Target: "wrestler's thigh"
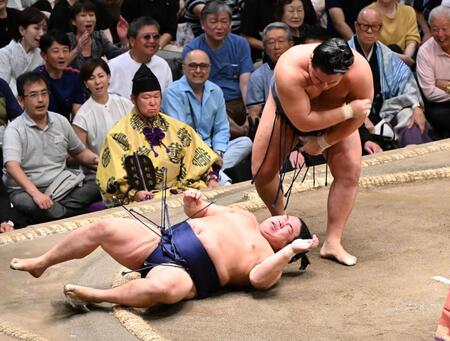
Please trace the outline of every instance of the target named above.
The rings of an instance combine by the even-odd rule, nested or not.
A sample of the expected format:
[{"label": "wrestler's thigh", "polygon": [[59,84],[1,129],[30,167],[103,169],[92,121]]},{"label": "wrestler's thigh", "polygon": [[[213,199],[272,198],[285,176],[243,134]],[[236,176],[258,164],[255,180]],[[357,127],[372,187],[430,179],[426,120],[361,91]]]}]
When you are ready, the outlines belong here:
[{"label": "wrestler's thigh", "polygon": [[[158,243],[159,238],[140,222],[133,219],[112,219],[108,220],[104,220],[99,227],[101,236],[100,244],[102,248],[118,262],[123,265],[129,268],[139,268]],[[154,228],[156,232],[159,232],[158,228]]]},{"label": "wrestler's thigh", "polygon": [[[252,152],[252,171],[254,176],[261,166],[260,173],[264,173],[264,177],[270,175],[275,175],[278,171],[288,154],[292,149],[297,140],[292,130],[287,126],[284,127],[283,135],[281,135],[281,124],[280,119],[276,119],[275,106],[274,100],[270,92],[263,110],[262,116],[254,140]],[[281,136],[283,137],[283,141],[282,141]]]},{"label": "wrestler's thigh", "polygon": [[166,301],[162,303],[175,303],[183,299],[189,299],[194,298],[197,294],[195,286],[192,279],[185,269],[172,265],[159,265],[155,267],[147,274],[146,279],[152,280],[152,286],[160,291]]},{"label": "wrestler's thigh", "polygon": [[345,177],[359,178],[362,156],[360,136],[357,129],[355,132],[326,150],[324,154],[325,155],[332,174],[334,178]]}]

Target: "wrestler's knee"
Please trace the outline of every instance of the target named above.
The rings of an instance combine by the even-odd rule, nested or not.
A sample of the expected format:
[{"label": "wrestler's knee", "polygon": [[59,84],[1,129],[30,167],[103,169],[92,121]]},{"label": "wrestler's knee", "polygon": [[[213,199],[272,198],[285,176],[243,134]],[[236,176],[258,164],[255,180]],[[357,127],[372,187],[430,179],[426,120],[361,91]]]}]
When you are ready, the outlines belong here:
[{"label": "wrestler's knee", "polygon": [[100,242],[101,241],[109,238],[114,234],[115,226],[115,220],[113,219],[109,220],[103,219],[90,225],[89,229],[90,237]]},{"label": "wrestler's knee", "polygon": [[172,279],[153,279],[150,284],[148,288],[148,294],[156,298],[158,303],[171,304],[175,303],[183,299],[186,294],[186,290],[183,290],[183,285],[177,281]]},{"label": "wrestler's knee", "polygon": [[350,159],[343,163],[339,164],[336,168],[333,173],[335,180],[345,181],[351,184],[357,184],[359,180],[361,172],[361,162],[358,160],[354,160]]}]

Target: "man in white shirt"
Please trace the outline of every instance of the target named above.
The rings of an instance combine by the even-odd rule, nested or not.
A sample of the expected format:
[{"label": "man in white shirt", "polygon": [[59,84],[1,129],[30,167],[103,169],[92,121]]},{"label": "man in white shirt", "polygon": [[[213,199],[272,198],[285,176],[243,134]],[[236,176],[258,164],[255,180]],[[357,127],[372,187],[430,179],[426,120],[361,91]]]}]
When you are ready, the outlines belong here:
[{"label": "man in white shirt", "polygon": [[158,23],[150,17],[140,17],[131,23],[128,30],[128,36],[130,47],[129,51],[109,61],[109,66],[111,70],[111,83],[109,89],[111,93],[115,93],[127,98],[130,98],[131,93],[133,76],[142,64],[146,64],[156,76],[160,84],[162,93],[168,85],[172,83],[172,75],[171,70],[167,62],[159,56],[155,55],[159,48],[159,42],[160,36]]}]

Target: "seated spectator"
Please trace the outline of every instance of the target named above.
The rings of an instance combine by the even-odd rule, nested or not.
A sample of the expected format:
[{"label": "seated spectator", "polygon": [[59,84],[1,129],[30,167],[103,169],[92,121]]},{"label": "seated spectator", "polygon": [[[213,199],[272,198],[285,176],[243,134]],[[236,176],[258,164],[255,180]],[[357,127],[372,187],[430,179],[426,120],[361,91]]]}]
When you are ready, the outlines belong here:
[{"label": "seated spectator", "polygon": [[53,30],[42,36],[40,43],[41,49],[41,54],[46,64],[37,67],[35,70],[41,73],[46,77],[50,93],[49,110],[61,114],[70,121],[76,113],[85,100],[84,88],[80,80],[79,70],[67,66],[70,54],[70,43],[68,37],[61,31]]},{"label": "seated spectator", "polygon": [[111,76],[110,92],[115,93],[127,98],[130,98],[132,87],[132,82],[133,76],[142,64],[146,64],[156,76],[160,84],[163,93],[165,89],[172,81],[172,75],[171,70],[167,62],[162,58],[156,55],[159,48],[160,33],[159,32],[159,25],[155,20],[150,17],[140,17],[132,22],[129,26],[128,31],[128,36],[130,47],[129,51],[109,61],[109,66],[111,70]]},{"label": "seated spectator", "polygon": [[391,45],[397,45],[399,49],[397,53],[400,58],[408,65],[411,66],[415,63],[413,59],[418,45],[421,42],[417,24],[416,14],[413,8],[409,6],[400,3],[396,0],[378,0],[368,6],[379,11],[382,18],[382,29],[379,40],[384,44],[388,46],[396,52],[396,48]]},{"label": "seated spectator", "polygon": [[398,137],[399,147],[403,147],[410,144],[418,144],[431,141],[428,135],[428,128],[423,109],[423,102],[418,85],[409,67],[403,62],[386,46],[379,41],[380,33],[382,29],[382,19],[380,14],[375,8],[368,6],[360,12],[355,23],[356,33],[349,41],[349,46],[356,49],[361,55],[365,56],[371,67],[374,86],[374,99],[371,112],[365,123],[366,127],[370,132],[380,134],[384,122],[388,122],[393,128]]},{"label": "seated spectator", "polygon": [[201,22],[205,33],[197,37],[184,48],[182,55],[183,59],[186,57],[187,53],[193,50],[200,49],[207,53],[211,62],[211,68],[209,80],[213,82],[221,88],[224,94],[230,123],[230,128],[231,138],[248,135],[248,126],[247,115],[244,100],[246,96],[248,83],[253,67],[248,43],[243,37],[230,33],[232,13],[230,8],[221,2],[217,1],[207,2],[202,11],[201,18]]},{"label": "seated spectator", "polygon": [[112,206],[130,201],[140,201],[149,200],[161,195],[161,189],[169,189],[168,194],[174,194],[189,188],[201,189],[218,186],[218,171],[212,169],[214,163],[218,160],[218,156],[204,143],[191,127],[160,112],[161,96],[161,89],[159,81],[147,66],[143,63],[133,78],[132,99],[135,106],[132,111],[120,120],[108,133],[101,152],[99,165],[97,171],[97,180],[106,206]]},{"label": "seated spectator", "polygon": [[110,70],[107,64],[104,60],[100,59],[92,59],[85,62],[80,72],[80,77],[84,84],[87,88],[91,96],[80,108],[72,123],[75,132],[83,143],[93,152],[97,155],[99,154],[106,136],[108,132],[120,119],[131,111],[133,104],[129,99],[113,94],[108,94],[108,88],[110,80]]},{"label": "seated spectator", "polygon": [[307,25],[318,25],[318,19],[310,0],[278,0],[275,14],[276,20],[286,23],[289,27],[291,31],[294,45],[300,44],[304,42],[304,30]]},{"label": "seated spectator", "polygon": [[[229,168],[236,166],[250,154],[253,145],[249,137],[243,136],[230,141],[230,132],[223,93],[220,87],[208,80],[211,63],[207,54],[201,50],[194,50],[186,54],[183,64],[184,76],[170,85],[164,94],[162,108],[165,113],[191,126],[208,146],[214,150],[223,160],[222,171]],[[224,184],[230,179],[222,172],[220,184]]]},{"label": "seated spectator", "polygon": [[80,0],[71,7],[71,18],[74,29],[74,33],[71,32],[67,34],[69,38],[71,49],[69,64],[75,68],[80,70],[83,62],[89,59],[105,57],[109,59],[116,57],[126,51],[128,47],[127,32],[127,24],[118,27],[122,28],[118,32],[123,49],[118,47],[105,37],[103,31],[95,30],[96,24],[96,8],[92,2],[84,0]]},{"label": "seated spectator", "polygon": [[358,13],[365,7],[374,2],[374,0],[360,0],[356,1],[352,0],[325,0],[325,8],[328,15],[327,28],[331,35],[337,37],[341,37],[346,40],[349,40],[353,35],[355,31],[354,23],[356,20]]},{"label": "seated spectator", "polygon": [[433,38],[428,40],[420,47],[417,57],[417,68],[416,68],[419,84],[423,92],[425,99],[425,114],[430,123],[438,135],[437,138],[446,138],[450,137],[450,7],[438,6],[431,11],[429,17],[429,21]]},{"label": "seated spectator", "polygon": [[[66,160],[68,153],[82,164],[89,167],[96,167],[97,157],[81,143],[67,120],[58,114],[48,111],[49,95],[46,79],[42,74],[35,72],[29,72],[20,76],[17,81],[18,97],[24,109],[24,113],[7,126],[3,142],[4,164],[7,172],[4,176],[4,182],[8,189],[11,201],[17,210],[29,218],[30,223],[34,223],[63,218],[83,213],[90,204],[98,198],[98,190],[93,176],[85,178],[66,169]],[[70,180],[63,180],[63,176],[70,176]]]},{"label": "seated spectator", "polygon": [[268,96],[275,66],[280,56],[291,47],[293,46],[293,39],[291,31],[287,24],[280,22],[274,22],[267,26],[262,33],[262,39],[264,47],[264,52],[269,60],[253,72],[250,78],[247,94],[246,103],[249,115],[254,122],[258,122],[264,105]]},{"label": "seated spectator", "polygon": [[[201,14],[205,5],[214,0],[185,0],[185,10],[184,17],[186,21],[190,26],[192,31],[195,36],[198,36],[204,32],[203,24],[201,22]],[[231,31],[236,34],[240,34],[241,16],[241,11],[245,0],[221,0],[222,3],[228,6],[230,10],[231,20]]]},{"label": "seated spectator", "polygon": [[14,31],[16,31],[19,26],[19,19],[20,11],[16,9],[7,7],[8,3],[8,0],[0,1],[0,48],[1,48],[9,44],[13,36]]},{"label": "seated spectator", "polygon": [[[49,18],[49,30],[53,30],[57,29],[66,33],[72,32],[71,11],[71,7],[79,0],[58,0],[55,5]],[[105,5],[98,0],[89,0],[95,5],[96,9],[97,22],[96,23],[96,30],[100,30],[112,41],[110,29],[114,21],[109,13],[106,9]]]},{"label": "seated spectator", "polygon": [[42,59],[39,47],[41,38],[46,31],[46,18],[44,14],[35,8],[29,8],[20,13],[18,30],[14,33],[13,40],[6,46],[0,49],[0,77],[9,84],[14,94],[17,95],[16,90],[16,80],[21,74],[32,70],[42,63]]},{"label": "seated spectator", "polygon": [[177,15],[180,7],[179,0],[156,1],[140,0],[124,0],[121,8],[122,16],[129,22],[130,22],[144,15],[150,16],[160,24],[160,33],[161,35],[159,43],[161,48],[163,48],[173,40],[176,38],[178,20]]}]

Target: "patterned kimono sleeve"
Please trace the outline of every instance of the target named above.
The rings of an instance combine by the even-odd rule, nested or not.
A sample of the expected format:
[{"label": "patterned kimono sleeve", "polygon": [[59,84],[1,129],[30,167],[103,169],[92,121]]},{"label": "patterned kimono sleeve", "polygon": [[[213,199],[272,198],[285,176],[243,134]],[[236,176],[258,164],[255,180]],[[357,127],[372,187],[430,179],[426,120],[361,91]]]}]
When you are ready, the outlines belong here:
[{"label": "patterned kimono sleeve", "polygon": [[189,145],[185,145],[185,151],[184,156],[181,162],[180,181],[183,187],[199,189],[206,188],[210,175],[213,170],[213,164],[218,160],[218,156],[200,137],[191,127],[186,126],[185,130],[189,137],[184,140],[190,140]]},{"label": "patterned kimono sleeve", "polygon": [[100,153],[96,177],[98,186],[99,186],[102,197],[107,207],[111,207],[116,205],[124,199],[125,193],[132,199],[134,196],[134,190],[127,193],[129,186],[127,179],[127,175],[123,161],[129,153],[123,148],[130,149],[125,143],[117,138],[122,134],[108,134],[106,138],[102,149]]}]

